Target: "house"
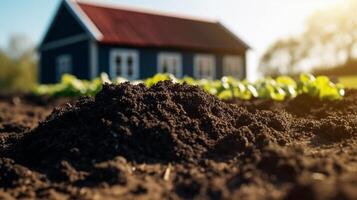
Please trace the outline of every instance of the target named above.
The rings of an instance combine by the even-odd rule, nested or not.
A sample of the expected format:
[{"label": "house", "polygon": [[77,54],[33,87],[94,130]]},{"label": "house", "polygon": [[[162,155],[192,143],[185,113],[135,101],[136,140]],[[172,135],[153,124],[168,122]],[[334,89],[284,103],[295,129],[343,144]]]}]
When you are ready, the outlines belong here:
[{"label": "house", "polygon": [[63,0],[60,5],[39,47],[40,59],[40,83],[56,83],[64,73],[71,73],[82,79],[91,79],[96,77],[102,72],[107,72],[112,79],[120,75],[130,80],[146,78],[160,72],[171,73],[178,77],[187,76],[212,79],[219,78],[226,75],[242,78],[246,78],[246,52],[249,48],[248,45],[227,29],[219,22],[189,17],[177,16],[154,12],[131,9],[96,3],[87,3],[71,0]]}]

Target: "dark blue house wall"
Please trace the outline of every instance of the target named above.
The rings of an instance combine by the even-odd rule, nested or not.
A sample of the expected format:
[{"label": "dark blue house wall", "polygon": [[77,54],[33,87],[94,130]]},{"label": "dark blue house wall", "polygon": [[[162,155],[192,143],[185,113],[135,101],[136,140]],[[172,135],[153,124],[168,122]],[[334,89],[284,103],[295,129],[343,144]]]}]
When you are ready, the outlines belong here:
[{"label": "dark blue house wall", "polygon": [[187,52],[163,49],[151,48],[136,48],[127,46],[105,45],[98,45],[98,54],[99,72],[105,72],[109,74],[110,62],[110,52],[115,49],[124,49],[137,50],[139,53],[139,63],[140,79],[149,77],[155,75],[157,72],[157,67],[158,63],[157,59],[159,52],[176,52],[181,53],[183,61],[183,74],[186,75],[193,76],[193,55],[191,52]]},{"label": "dark blue house wall", "polygon": [[215,54],[216,58],[216,77],[214,78],[218,78],[222,77],[223,71],[223,55],[219,54]]},{"label": "dark blue house wall", "polygon": [[109,74],[110,64],[110,52],[115,49],[120,49],[137,50],[139,53],[139,64],[140,77],[138,78],[143,78],[154,75],[156,73],[156,69],[157,61],[156,62],[157,51],[153,49],[140,49],[126,46],[104,45],[98,45],[98,71],[99,73],[104,72]]},{"label": "dark blue house wall", "polygon": [[[221,78],[223,73],[223,57],[226,55],[233,55],[231,54],[204,52],[184,51],[168,49],[148,48],[137,48],[126,46],[108,45],[98,44],[98,58],[97,62],[98,70],[98,75],[102,72],[109,74],[110,62],[110,52],[115,49],[128,49],[137,50],[139,53],[139,63],[140,79],[146,78],[155,75],[157,72],[157,60],[159,52],[176,52],[180,53],[182,57],[183,73],[184,76],[194,76],[194,54],[211,54],[215,55],[216,61],[216,78]],[[82,79],[90,79],[90,55],[89,53],[90,45],[89,41],[84,41],[49,50],[42,50],[40,64],[40,83],[52,83],[56,82],[56,60],[59,55],[71,55],[72,59],[72,69],[74,75]]]},{"label": "dark blue house wall", "polygon": [[224,56],[231,55],[241,56],[243,59],[244,73],[243,71],[242,77],[245,78],[246,78],[247,74],[246,56],[246,55],[243,51],[243,53],[215,53],[216,59],[216,78],[221,78],[223,75],[223,60]]},{"label": "dark blue house wall", "polygon": [[[109,74],[110,62],[110,52],[115,49],[124,49],[137,50],[139,53],[140,75],[140,79],[146,78],[155,75],[157,72],[157,67],[158,63],[157,59],[160,52],[173,52],[180,53],[182,57],[183,75],[188,76],[194,77],[194,54],[211,54],[215,55],[216,61],[216,78],[222,77],[223,71],[222,66],[223,68],[223,57],[226,55],[234,55],[234,54],[227,54],[211,52],[188,51],[186,50],[161,49],[157,48],[138,48],[127,46],[108,45],[98,44],[98,72],[105,72]],[[238,55],[242,54],[235,54]]]},{"label": "dark blue house wall", "polygon": [[56,82],[56,60],[58,56],[63,55],[70,55],[72,60],[72,74],[82,79],[89,79],[90,72],[89,53],[89,41],[83,41],[75,43],[61,47],[53,49],[41,51],[40,68],[40,83],[52,83]]},{"label": "dark blue house wall", "polygon": [[184,75],[192,77],[194,76],[194,70],[193,65],[194,67],[194,54],[193,52],[185,51],[180,53],[182,54],[182,55],[183,75]]}]

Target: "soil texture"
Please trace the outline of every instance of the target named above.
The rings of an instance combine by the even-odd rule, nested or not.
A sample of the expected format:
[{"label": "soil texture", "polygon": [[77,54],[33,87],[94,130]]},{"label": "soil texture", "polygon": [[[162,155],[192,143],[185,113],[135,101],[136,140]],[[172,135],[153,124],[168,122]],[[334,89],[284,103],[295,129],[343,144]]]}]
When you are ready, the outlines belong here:
[{"label": "soil texture", "polygon": [[143,85],[132,85],[128,83],[117,85],[104,85],[103,90],[93,98],[85,97],[75,101],[70,99],[52,99],[10,94],[0,94],[0,199],[278,199],[357,199],[357,90],[348,90],[345,98],[340,101],[322,101],[306,96],[302,96],[283,102],[275,102],[268,100],[257,100],[245,101],[235,100],[223,102],[194,86],[175,84],[169,81],[163,81],[148,89]]}]

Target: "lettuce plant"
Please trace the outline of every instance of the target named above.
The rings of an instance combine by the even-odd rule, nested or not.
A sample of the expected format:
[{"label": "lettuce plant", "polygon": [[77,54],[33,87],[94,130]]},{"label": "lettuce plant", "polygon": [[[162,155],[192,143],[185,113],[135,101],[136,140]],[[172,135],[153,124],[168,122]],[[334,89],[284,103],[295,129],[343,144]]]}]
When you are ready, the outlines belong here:
[{"label": "lettuce plant", "polygon": [[[318,76],[316,77],[310,74],[301,74],[297,80],[295,80],[288,76],[280,76],[274,79],[269,77],[258,80],[254,82],[249,82],[246,80],[238,80],[232,77],[224,77],[219,80],[211,80],[203,79],[197,80],[190,77],[186,77],[179,79],[170,74],[156,74],[155,76],[142,80],[132,81],[133,84],[144,83],[148,88],[161,81],[168,80],[178,83],[184,83],[200,87],[207,92],[224,100],[237,98],[247,100],[254,98],[266,99],[270,99],[278,101],[282,101],[287,99],[294,98],[299,95],[305,94],[324,100],[338,100],[342,99],[345,93],[343,86],[340,84],[331,82],[329,78],[325,76]],[[34,93],[38,95],[61,96],[93,96],[100,91],[103,83],[113,83],[118,84],[129,81],[126,78],[119,77],[112,81],[109,78],[107,74],[103,73],[100,77],[91,81],[77,79],[75,76],[66,74],[62,78],[61,83],[50,85],[40,85],[33,90]]]}]

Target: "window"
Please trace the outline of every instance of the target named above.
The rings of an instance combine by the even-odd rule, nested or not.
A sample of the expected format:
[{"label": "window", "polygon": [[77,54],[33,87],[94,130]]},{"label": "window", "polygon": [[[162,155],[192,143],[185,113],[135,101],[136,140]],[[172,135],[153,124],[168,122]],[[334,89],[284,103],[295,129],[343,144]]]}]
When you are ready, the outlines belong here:
[{"label": "window", "polygon": [[243,60],[242,57],[238,56],[225,56],[223,60],[223,76],[230,76],[241,79],[242,78],[244,78]]},{"label": "window", "polygon": [[195,78],[204,79],[211,79],[215,78],[215,68],[216,66],[215,61],[215,57],[212,55],[196,55],[194,59],[194,74]]},{"label": "window", "polygon": [[63,74],[70,73],[72,72],[72,60],[70,55],[62,55],[58,57],[57,56],[56,63],[56,77],[57,81],[60,81]]},{"label": "window", "polygon": [[111,52],[110,59],[111,60],[110,65],[110,74],[111,78],[122,77],[132,80],[139,78],[139,56],[137,51],[133,50],[116,49]]},{"label": "window", "polygon": [[180,54],[176,53],[160,53],[158,56],[158,70],[156,70],[160,73],[169,73],[174,75],[177,77],[181,77],[182,75],[182,58]]}]

